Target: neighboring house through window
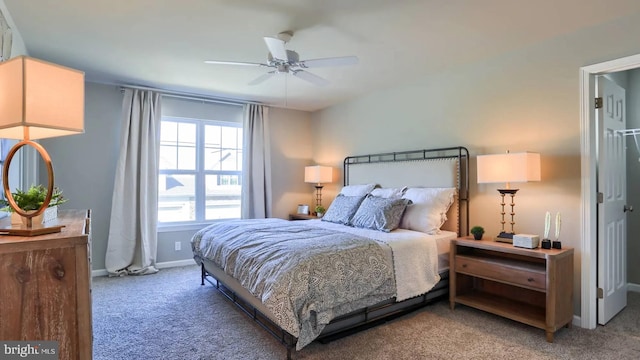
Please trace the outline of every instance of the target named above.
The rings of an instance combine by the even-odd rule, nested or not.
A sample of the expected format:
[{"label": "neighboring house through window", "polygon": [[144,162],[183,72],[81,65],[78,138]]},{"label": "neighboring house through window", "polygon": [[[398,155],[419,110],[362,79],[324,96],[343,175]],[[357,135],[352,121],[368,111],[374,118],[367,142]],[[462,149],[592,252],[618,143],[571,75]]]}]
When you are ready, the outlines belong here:
[{"label": "neighboring house through window", "polygon": [[162,116],[159,156],[158,220],[161,225],[210,222],[215,220],[240,218],[242,167],[242,126],[240,122],[208,120],[173,116]]}]

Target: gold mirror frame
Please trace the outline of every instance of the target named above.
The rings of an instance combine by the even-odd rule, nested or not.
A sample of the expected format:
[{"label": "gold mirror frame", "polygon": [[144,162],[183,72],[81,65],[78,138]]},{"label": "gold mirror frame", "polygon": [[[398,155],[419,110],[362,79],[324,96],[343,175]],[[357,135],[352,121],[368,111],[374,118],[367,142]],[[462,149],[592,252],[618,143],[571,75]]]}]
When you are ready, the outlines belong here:
[{"label": "gold mirror frame", "polygon": [[[27,222],[27,227],[32,227],[32,218],[41,214],[46,210],[52,198],[54,189],[54,177],[51,159],[49,155],[42,145],[30,140],[22,140],[11,148],[5,160],[5,164],[3,168],[3,187],[5,195],[10,207],[18,214],[28,219]],[[31,212],[27,212],[23,210],[17,205],[9,188],[9,168],[13,157],[20,148],[27,145],[36,149],[44,161],[47,168],[48,180],[48,187],[47,194],[43,203],[38,210]]]}]

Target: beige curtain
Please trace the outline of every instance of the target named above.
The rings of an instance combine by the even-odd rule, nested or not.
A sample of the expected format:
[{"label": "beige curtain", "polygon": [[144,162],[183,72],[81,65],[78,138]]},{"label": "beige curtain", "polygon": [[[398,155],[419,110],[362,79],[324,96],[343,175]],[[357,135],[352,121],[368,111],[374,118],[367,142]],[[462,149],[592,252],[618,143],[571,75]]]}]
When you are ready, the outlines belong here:
[{"label": "beige curtain", "polygon": [[161,97],[159,93],[134,89],[125,89],[122,110],[123,120],[121,134],[121,149],[115,175],[111,217],[106,258],[106,268],[110,275],[139,275],[156,273],[157,229],[158,151],[161,115],[160,107]]},{"label": "beige curtain", "polygon": [[244,106],[243,119],[243,167],[241,213],[242,218],[266,218],[271,216],[271,173],[268,107],[254,104],[248,104]]}]

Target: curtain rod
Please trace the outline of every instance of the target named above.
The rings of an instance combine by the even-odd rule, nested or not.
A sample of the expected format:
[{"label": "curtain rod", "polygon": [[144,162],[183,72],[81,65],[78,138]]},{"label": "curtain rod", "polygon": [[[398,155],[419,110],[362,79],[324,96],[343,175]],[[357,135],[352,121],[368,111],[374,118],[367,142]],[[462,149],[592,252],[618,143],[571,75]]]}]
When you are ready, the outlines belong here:
[{"label": "curtain rod", "polygon": [[166,90],[149,87],[129,85],[121,85],[120,88],[123,93],[125,88],[154,91],[159,93],[164,96],[183,99],[200,101],[218,103],[238,106],[242,106],[246,104],[254,104],[263,105],[258,102],[225,99],[210,97],[203,95],[196,94],[184,92]]}]

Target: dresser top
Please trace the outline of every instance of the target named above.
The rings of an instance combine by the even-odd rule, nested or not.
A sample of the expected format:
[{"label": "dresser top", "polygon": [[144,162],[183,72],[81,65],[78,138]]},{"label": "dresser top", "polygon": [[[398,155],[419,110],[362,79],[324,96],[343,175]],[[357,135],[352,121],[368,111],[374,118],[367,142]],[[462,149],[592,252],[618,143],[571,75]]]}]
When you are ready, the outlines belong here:
[{"label": "dresser top", "polygon": [[[60,232],[42,235],[26,237],[28,236],[0,235],[0,245],[21,243],[35,245],[39,243],[48,242],[55,240],[69,242],[70,246],[77,243],[87,243],[89,230],[88,232],[87,226],[89,217],[89,210],[60,210],[56,219],[46,223],[47,226],[54,226],[61,225],[63,226]],[[0,220],[0,230],[11,226],[11,221],[10,217],[6,217]],[[60,247],[60,244],[55,245]]]}]

